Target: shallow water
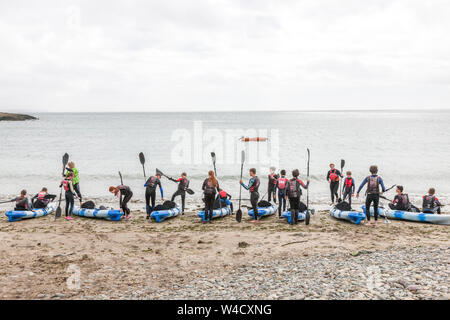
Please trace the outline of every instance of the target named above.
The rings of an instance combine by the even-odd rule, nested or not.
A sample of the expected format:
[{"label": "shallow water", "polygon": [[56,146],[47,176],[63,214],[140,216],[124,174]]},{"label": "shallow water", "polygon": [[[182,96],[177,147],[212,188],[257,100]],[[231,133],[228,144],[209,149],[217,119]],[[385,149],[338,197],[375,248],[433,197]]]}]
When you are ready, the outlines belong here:
[{"label": "shallow water", "polygon": [[[450,196],[450,186],[447,175],[450,171],[450,132],[448,128],[450,112],[445,111],[421,112],[269,112],[247,113],[124,113],[96,114],[81,113],[37,114],[39,121],[11,122],[0,122],[1,149],[0,154],[0,197],[4,199],[19,192],[23,188],[34,194],[43,186],[47,186],[52,193],[57,193],[62,169],[61,156],[67,151],[80,172],[82,194],[93,197],[103,197],[107,195],[108,186],[120,183],[118,171],[122,171],[124,182],[134,190],[135,197],[143,197],[144,192],[142,167],[137,154],[142,151],[146,157],[146,176],[158,168],[175,178],[183,171],[187,171],[197,198],[201,197],[201,183],[212,166],[210,152],[215,151],[217,158],[217,172],[221,186],[236,198],[239,194],[240,156],[241,148],[246,150],[247,158],[244,167],[244,180],[248,180],[248,169],[255,166],[262,181],[262,194],[266,192],[268,167],[272,165],[289,171],[298,167],[305,178],[307,163],[307,147],[311,150],[310,172],[312,181],[309,197],[316,202],[329,202],[328,185],[325,179],[329,162],[339,164],[341,158],[346,160],[344,171],[351,170],[358,186],[368,172],[368,166],[376,163],[387,187],[394,184],[405,185],[405,191],[417,199],[431,187],[436,187],[438,197],[446,199]],[[270,142],[248,143],[239,142],[237,138],[242,134],[268,136]],[[166,198],[176,190],[175,184],[163,178],[163,185]],[[239,130],[250,130],[243,133]]]}]

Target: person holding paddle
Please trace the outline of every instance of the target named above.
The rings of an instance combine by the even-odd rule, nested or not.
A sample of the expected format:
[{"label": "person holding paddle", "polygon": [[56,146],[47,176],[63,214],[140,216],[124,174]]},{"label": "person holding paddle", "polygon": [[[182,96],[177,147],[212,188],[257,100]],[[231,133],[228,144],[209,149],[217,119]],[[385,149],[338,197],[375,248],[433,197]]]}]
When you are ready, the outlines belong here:
[{"label": "person holding paddle", "polygon": [[74,176],[73,177],[73,187],[80,201],[80,206],[82,203],[82,196],[80,190],[79,182],[80,182],[79,176],[79,172],[77,168],[75,167],[75,163],[71,161],[71,162],[68,163],[68,167],[65,169],[69,172],[73,172]]},{"label": "person holding paddle", "polygon": [[24,188],[24,190],[22,190],[19,196],[9,201],[11,202],[15,202],[15,206],[14,210],[19,211],[32,211],[33,209],[33,207],[27,196],[27,192]]},{"label": "person holding paddle", "polygon": [[[365,207],[367,220],[369,224],[372,224],[370,220],[371,215],[370,212],[370,207],[373,202],[374,214],[375,221],[374,224],[375,227],[378,219],[378,208],[380,196],[386,189],[384,185],[383,179],[377,175],[378,171],[378,167],[376,165],[372,165],[369,169],[371,175],[364,179],[359,187],[357,192],[356,197],[359,198],[359,193],[366,183],[367,184],[366,197]],[[380,185],[383,191],[380,194]]]},{"label": "person holding paddle", "polygon": [[119,198],[119,203],[121,211],[124,213],[125,217],[127,220],[131,217],[130,214],[130,210],[127,205],[133,195],[133,193],[129,187],[124,185],[120,185],[116,187],[110,185],[109,191]]},{"label": "person holding paddle", "polygon": [[178,183],[178,188],[176,192],[172,195],[171,199],[172,203],[176,197],[180,195],[182,202],[182,215],[184,215],[185,205],[186,190],[189,188],[189,180],[187,179],[187,175],[184,171],[179,179],[174,179],[170,177],[168,177],[168,179],[174,182]]},{"label": "person holding paddle", "polygon": [[248,185],[245,185],[242,180],[241,178],[240,183],[240,185],[250,192],[250,201],[253,209],[254,215],[254,220],[251,222],[257,222],[258,220],[258,210],[257,206],[259,198],[259,192],[258,192],[260,184],[260,180],[256,175],[256,169],[252,167],[249,171],[249,173],[251,177],[249,181]]},{"label": "person holding paddle", "polygon": [[332,163],[328,166],[330,166],[330,170],[328,171],[327,176],[326,178],[329,183],[330,187],[332,205],[334,203],[335,197],[337,202],[339,197],[338,193],[339,185],[340,178],[344,178],[343,177],[340,171],[335,168],[335,164]]},{"label": "person holding paddle", "polygon": [[71,217],[74,205],[74,198],[78,196],[77,195],[74,189],[73,184],[74,173],[69,171],[66,175],[66,176],[61,183],[60,188],[61,186],[64,188],[65,192],[65,198],[66,202],[65,211],[65,216],[66,220],[73,220],[73,218]]},{"label": "person holding paddle", "polygon": [[[156,194],[156,187],[159,186],[162,201],[164,201],[163,189],[161,183],[160,178],[161,180],[161,175],[158,171],[155,176],[153,176],[149,177],[149,178],[144,185],[144,187],[146,187],[145,197],[146,203],[146,210],[147,214],[146,219],[149,219],[152,212],[155,206]],[[150,205],[150,199],[151,201],[151,208]]]},{"label": "person holding paddle", "polygon": [[43,187],[42,190],[31,199],[33,203],[33,207],[37,209],[38,208],[43,208],[47,207],[47,205],[57,197],[56,195],[48,194],[48,191],[46,187]]},{"label": "person holding paddle", "polygon": [[208,223],[206,222],[212,223],[213,216],[214,204],[216,196],[216,191],[219,190],[219,185],[214,173],[211,169],[208,173],[208,178],[205,179],[202,186],[202,189],[204,193],[205,209],[205,218],[202,223]]}]

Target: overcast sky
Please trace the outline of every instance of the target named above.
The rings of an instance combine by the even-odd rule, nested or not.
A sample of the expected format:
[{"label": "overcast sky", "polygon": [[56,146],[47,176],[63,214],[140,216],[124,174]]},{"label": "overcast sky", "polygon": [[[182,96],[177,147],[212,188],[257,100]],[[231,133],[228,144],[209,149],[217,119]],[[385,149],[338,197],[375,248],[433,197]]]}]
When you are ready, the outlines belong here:
[{"label": "overcast sky", "polygon": [[450,0],[279,0],[203,0],[117,1],[107,0],[65,1],[57,0],[21,1],[0,1],[0,111],[101,111],[252,110],[288,110],[322,108],[450,108]]}]

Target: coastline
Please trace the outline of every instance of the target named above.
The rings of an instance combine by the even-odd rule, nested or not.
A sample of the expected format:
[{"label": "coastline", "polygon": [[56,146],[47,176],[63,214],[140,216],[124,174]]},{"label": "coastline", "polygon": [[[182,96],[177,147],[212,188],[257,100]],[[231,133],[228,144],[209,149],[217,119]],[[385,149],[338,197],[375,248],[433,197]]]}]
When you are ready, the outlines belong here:
[{"label": "coastline", "polygon": [[0,112],[0,121],[19,121],[34,120],[38,120],[38,118],[36,117],[25,114],[21,114],[11,113]]}]

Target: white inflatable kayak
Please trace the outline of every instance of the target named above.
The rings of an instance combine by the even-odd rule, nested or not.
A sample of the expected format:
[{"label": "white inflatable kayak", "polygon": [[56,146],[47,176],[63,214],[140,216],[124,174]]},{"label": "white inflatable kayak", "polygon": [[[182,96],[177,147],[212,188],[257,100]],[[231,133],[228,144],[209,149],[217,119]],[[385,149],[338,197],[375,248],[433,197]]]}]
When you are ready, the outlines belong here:
[{"label": "white inflatable kayak", "polygon": [[[231,208],[230,206],[226,206],[218,209],[214,209],[212,218],[214,219],[228,215],[231,213]],[[202,218],[203,221],[205,221],[205,210],[201,211],[196,215],[201,218]]]},{"label": "white inflatable kayak", "polygon": [[365,219],[366,219],[366,215],[362,212],[352,211],[341,211],[333,206],[330,208],[330,212],[331,216],[337,219],[346,220],[358,225]]},{"label": "white inflatable kayak", "polygon": [[[257,211],[258,217],[263,217],[268,216],[273,214],[277,211],[278,207],[278,205],[276,204],[272,204],[271,206],[267,207],[259,207],[257,208],[258,212]],[[254,218],[254,211],[255,210],[251,209],[248,211],[248,215]]]},{"label": "white inflatable kayak", "polygon": [[[438,214],[415,212],[401,211],[388,209],[384,208],[379,208],[379,214],[384,217],[401,220],[420,222],[445,225],[450,225],[450,215],[446,214]],[[371,208],[371,215],[373,215],[373,208]],[[365,211],[365,207],[363,206],[363,207]]]},{"label": "white inflatable kayak", "polygon": [[112,221],[120,221],[121,218],[123,214],[124,213],[119,210],[112,210],[104,209],[106,210],[94,209],[82,209],[79,207],[75,207],[73,210],[73,214],[79,216],[84,217],[95,218],[104,219]]},{"label": "white inflatable kayak", "polygon": [[181,207],[176,207],[171,209],[165,210],[153,211],[150,216],[158,223],[161,222],[166,219],[177,216],[181,213]]},{"label": "white inflatable kayak", "polygon": [[45,216],[54,211],[56,207],[56,204],[52,202],[48,204],[46,208],[36,209],[32,211],[16,211],[18,210],[7,211],[5,214],[8,218],[10,222],[13,222],[25,219],[35,218]]}]

